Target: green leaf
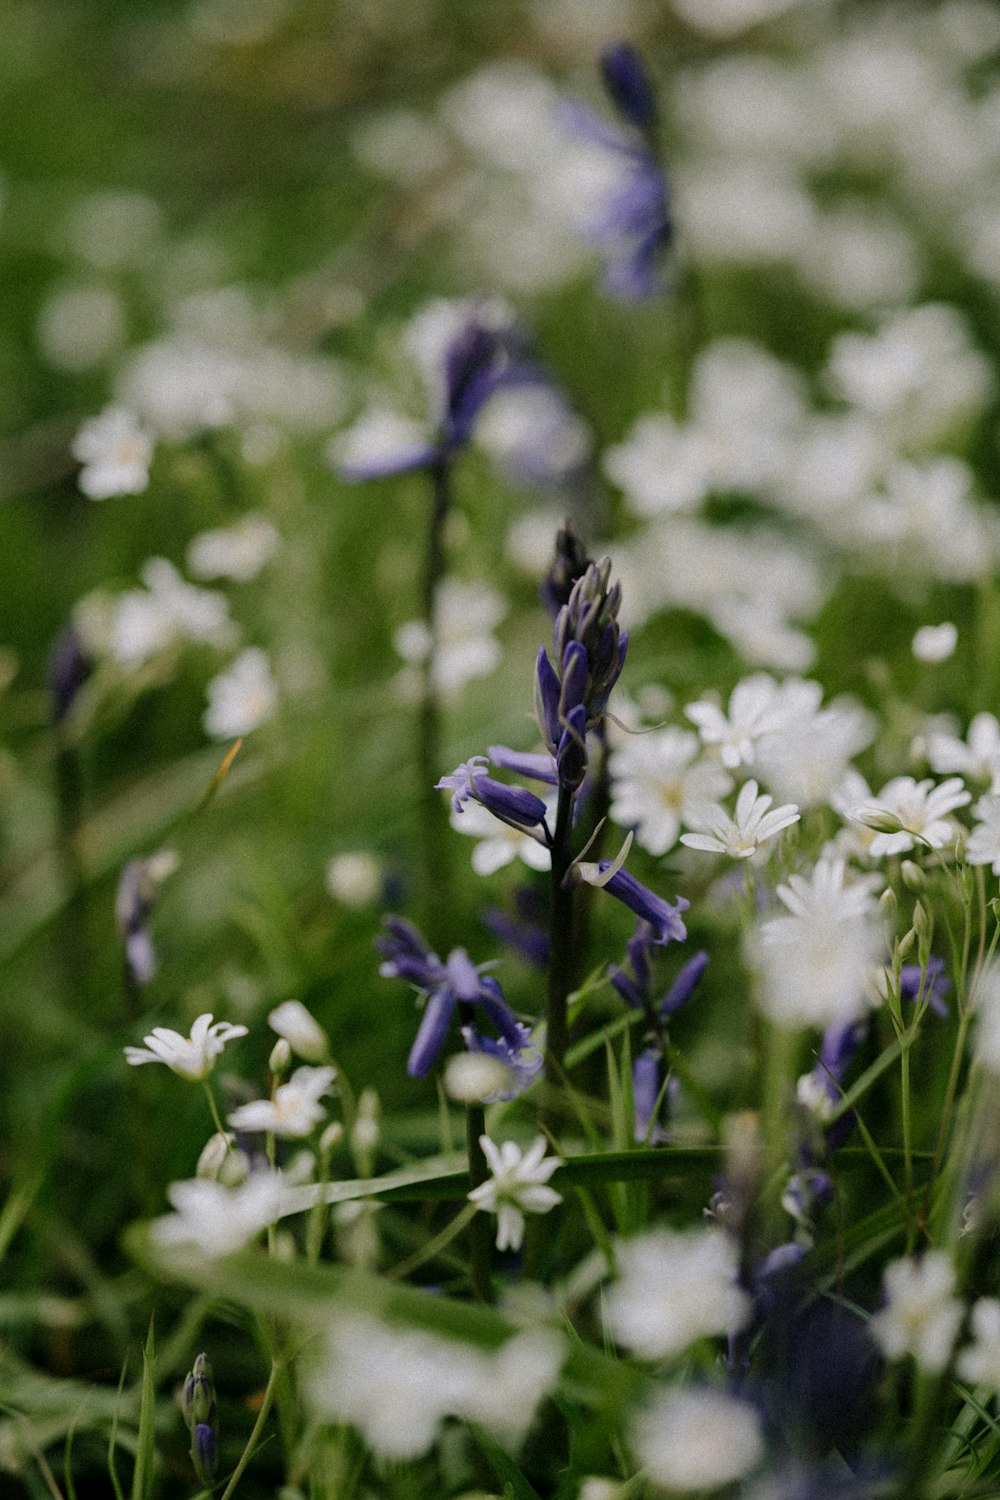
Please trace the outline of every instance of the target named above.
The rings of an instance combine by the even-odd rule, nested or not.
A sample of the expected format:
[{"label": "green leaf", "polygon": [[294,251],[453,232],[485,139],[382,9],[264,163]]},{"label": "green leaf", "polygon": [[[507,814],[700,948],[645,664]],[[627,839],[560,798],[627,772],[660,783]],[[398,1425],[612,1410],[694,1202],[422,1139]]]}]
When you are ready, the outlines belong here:
[{"label": "green leaf", "polygon": [[489,1434],[479,1427],[471,1425],[470,1430],[473,1437],[497,1478],[504,1486],[505,1495],[509,1494],[513,1500],[542,1500],[538,1493],[525,1477],[518,1466],[504,1450]]},{"label": "green leaf", "polygon": [[145,1348],[143,1352],[143,1365],[137,1448],[132,1487],[132,1500],[149,1500],[152,1490],[155,1441],[155,1356],[153,1323],[151,1319]]}]

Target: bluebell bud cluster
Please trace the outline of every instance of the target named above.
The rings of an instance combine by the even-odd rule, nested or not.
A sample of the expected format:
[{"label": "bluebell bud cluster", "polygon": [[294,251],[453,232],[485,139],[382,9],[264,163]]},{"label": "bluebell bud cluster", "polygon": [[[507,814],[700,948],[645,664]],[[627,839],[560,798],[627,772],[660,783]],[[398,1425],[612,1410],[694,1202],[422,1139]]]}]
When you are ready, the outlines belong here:
[{"label": "bluebell bud cluster", "polygon": [[554,625],[554,665],[543,647],[539,649],[536,666],[535,703],[537,721],[545,744],[556,762],[559,785],[573,791],[581,785],[587,769],[586,732],[602,720],[611,692],[621,673],[628,645],[628,633],[620,628],[617,617],[621,601],[620,584],[609,587],[611,561],[607,558],[590,565],[572,587],[566,604],[560,609]]},{"label": "bluebell bud cluster", "polygon": [[218,1467],[217,1428],[218,1423],[217,1406],[212,1367],[205,1352],[197,1356],[192,1369],[186,1377],[182,1395],[182,1413],[191,1435],[191,1459],[199,1482],[206,1486],[212,1483]]}]

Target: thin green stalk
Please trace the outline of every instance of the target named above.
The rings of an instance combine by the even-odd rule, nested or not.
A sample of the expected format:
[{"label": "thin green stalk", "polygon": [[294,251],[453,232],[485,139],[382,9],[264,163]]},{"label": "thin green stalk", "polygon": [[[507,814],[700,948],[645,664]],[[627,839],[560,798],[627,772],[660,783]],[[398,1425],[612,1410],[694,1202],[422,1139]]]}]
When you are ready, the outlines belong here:
[{"label": "thin green stalk", "polygon": [[272,1359],[271,1370],[258,1415],[244,1450],[230,1479],[219,1500],[230,1500],[257,1446],[272,1404],[281,1367],[279,1360]]},{"label": "thin green stalk", "polygon": [[551,852],[551,890],[550,945],[547,996],[547,1020],[545,1066],[547,1109],[551,1111],[555,1094],[563,1082],[568,1031],[567,1003],[574,984],[574,892],[565,886],[565,877],[572,861],[570,841],[574,792],[568,788],[560,786]]},{"label": "thin green stalk", "polygon": [[[471,1276],[474,1292],[479,1299],[488,1304],[495,1301],[492,1276],[492,1240],[490,1223],[485,1215],[477,1211],[469,1223],[471,1258]],[[489,1169],[479,1138],[485,1134],[485,1116],[482,1104],[469,1104],[466,1108],[466,1127],[470,1190],[474,1190],[489,1178]]]},{"label": "thin green stalk", "polygon": [[202,1084],[209,1106],[216,1130],[222,1137],[226,1145],[227,1153],[229,1150],[229,1135],[222,1121],[214,1095],[207,1079],[202,1079]]},{"label": "thin green stalk", "polygon": [[437,647],[435,601],[445,565],[444,531],[451,504],[450,477],[447,461],[442,459],[430,469],[432,493],[421,589],[421,618],[427,630],[430,647],[423,668],[417,734],[418,805],[420,809],[423,851],[423,897],[426,914],[426,927],[433,945],[442,946],[442,928],[450,906],[451,887],[448,854],[447,822],[444,803],[434,787],[445,769],[441,762],[441,710],[434,679],[434,669]]}]

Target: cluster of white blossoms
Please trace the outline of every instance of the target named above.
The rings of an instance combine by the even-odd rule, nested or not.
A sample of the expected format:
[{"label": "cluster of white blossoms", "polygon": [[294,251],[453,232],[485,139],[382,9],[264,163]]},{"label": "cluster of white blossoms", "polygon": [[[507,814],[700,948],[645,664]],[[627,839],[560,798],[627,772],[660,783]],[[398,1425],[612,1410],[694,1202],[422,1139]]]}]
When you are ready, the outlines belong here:
[{"label": "cluster of white blossoms", "polygon": [[433,635],[424,622],[417,620],[406,621],[395,633],[394,644],[399,655],[412,667],[423,666],[430,658],[430,673],[435,692],[446,698],[454,698],[471,681],[491,674],[499,664],[503,652],[493,632],[507,615],[508,603],[494,590],[481,583],[474,584],[449,576],[439,583],[435,593],[434,628]]},{"label": "cluster of white blossoms", "polygon": [[206,733],[214,739],[230,739],[248,734],[273,717],[278,705],[278,687],[272,674],[268,654],[260,648],[248,647],[238,654],[224,671],[209,681],[207,688],[208,704],[203,721]]},{"label": "cluster of white blossoms", "polygon": [[617,1247],[618,1278],[607,1291],[603,1308],[613,1339],[640,1357],[651,1361],[677,1358],[701,1338],[738,1332],[748,1321],[752,1311],[752,1299],[737,1283],[739,1253],[736,1244],[722,1231],[714,1228],[682,1232],[655,1230],[636,1236]]},{"label": "cluster of white blossoms", "polygon": [[419,1457],[431,1447],[446,1416],[482,1425],[507,1446],[516,1448],[526,1433],[540,1400],[553,1388],[565,1355],[561,1339],[553,1330],[538,1330],[515,1335],[490,1354],[433,1334],[390,1326],[375,1317],[360,1312],[340,1314],[330,1326],[322,1351],[305,1373],[305,1390],[312,1409],[324,1420],[354,1425],[372,1451],[383,1459],[404,1460]]},{"label": "cluster of white blossoms", "polygon": [[[885,1304],[869,1325],[876,1342],[889,1360],[898,1360],[910,1355],[928,1373],[942,1372],[952,1358],[967,1309],[957,1294],[955,1266],[947,1252],[933,1249],[916,1258],[897,1260],[887,1267],[884,1279]],[[971,1308],[970,1322],[973,1341],[957,1351],[955,1367],[959,1379],[1000,1393],[1000,1302],[990,1296],[978,1299]]]}]

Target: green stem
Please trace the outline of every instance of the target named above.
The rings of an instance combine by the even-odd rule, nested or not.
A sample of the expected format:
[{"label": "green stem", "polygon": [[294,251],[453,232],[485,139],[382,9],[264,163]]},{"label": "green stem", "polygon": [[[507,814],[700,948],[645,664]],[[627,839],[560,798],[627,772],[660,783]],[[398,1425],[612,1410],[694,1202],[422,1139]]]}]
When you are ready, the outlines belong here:
[{"label": "green stem", "polygon": [[[470,1222],[471,1273],[473,1288],[477,1297],[487,1304],[494,1302],[492,1275],[492,1244],[490,1223],[484,1214],[476,1212]],[[466,1108],[466,1128],[470,1190],[474,1190],[488,1179],[489,1172],[484,1151],[480,1143],[480,1137],[485,1134],[485,1119],[483,1105],[470,1103]]]},{"label": "green stem", "polygon": [[565,878],[571,863],[570,838],[574,792],[570,789],[560,786],[552,847],[550,941],[547,996],[547,1020],[545,1074],[548,1110],[552,1108],[555,1095],[563,1083],[565,1054],[568,1036],[567,1003],[574,981],[574,892],[565,886]]},{"label": "green stem", "polygon": [[271,1370],[258,1415],[242,1455],[226,1487],[219,1500],[229,1500],[244,1472],[257,1446],[273,1401],[281,1364],[272,1358]]},{"label": "green stem", "polygon": [[227,1154],[230,1148],[229,1135],[221,1119],[215,1098],[207,1078],[201,1080],[216,1130],[222,1137],[226,1145]]},{"label": "green stem", "polygon": [[445,916],[450,910],[450,878],[445,804],[434,785],[446,769],[441,762],[441,710],[434,679],[434,667],[438,648],[435,602],[445,565],[444,531],[451,504],[450,477],[446,459],[442,459],[431,468],[432,496],[421,587],[421,616],[428,633],[429,648],[423,670],[417,733],[418,802],[422,829],[424,890],[423,895],[428,935],[433,945],[440,947]]}]

